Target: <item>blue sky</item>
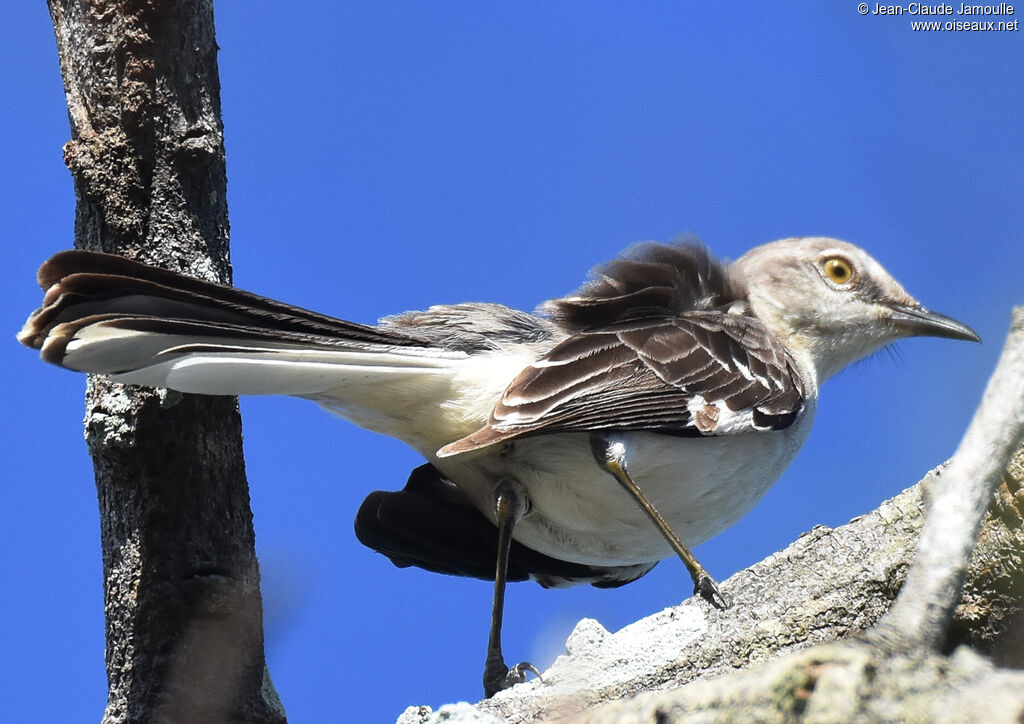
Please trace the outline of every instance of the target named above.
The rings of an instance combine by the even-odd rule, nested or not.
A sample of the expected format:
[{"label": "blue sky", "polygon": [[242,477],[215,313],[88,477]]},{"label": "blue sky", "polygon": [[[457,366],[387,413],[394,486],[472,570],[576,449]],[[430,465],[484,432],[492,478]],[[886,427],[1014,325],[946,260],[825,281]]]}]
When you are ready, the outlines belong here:
[{"label": "blue sky", "polygon": [[[1012,304],[1024,302],[1021,276],[1024,170],[1021,33],[917,33],[905,17],[860,16],[854,2],[691,5],[677,2],[407,2],[283,4],[259,1],[216,5],[236,285],[359,322],[439,302],[495,301],[526,309],[578,286],[590,267],[635,241],[694,232],[725,258],[777,237],[820,234],[842,237],[868,248],[921,302],[976,327],[984,345],[913,339],[855,366],[824,387],[815,429],[796,462],[746,520],[696,550],[704,565],[720,579],[766,556],[816,524],[839,525],[900,491],[952,453],[999,353]],[[0,667],[5,714],[12,721],[98,721],[104,705],[102,578],[95,493],[81,427],[84,377],[43,365],[12,336],[40,299],[33,273],[44,257],[73,244],[73,188],[60,153],[69,133],[51,26],[41,3],[4,3],[5,61],[0,67],[2,161],[0,168],[0,232],[9,258],[3,269],[2,323],[4,504],[0,508]],[[491,584],[397,569],[354,539],[352,517],[368,491],[400,487],[419,458],[399,443],[364,432],[298,400],[251,399],[242,401],[247,462],[263,576],[268,663],[294,722],[335,721],[342,707],[351,721],[391,721],[408,705],[479,699]],[[530,583],[510,587],[505,630],[506,656],[548,666],[579,617],[595,617],[611,630],[682,600],[691,587],[682,565],[671,559],[625,589],[545,591]]]}]

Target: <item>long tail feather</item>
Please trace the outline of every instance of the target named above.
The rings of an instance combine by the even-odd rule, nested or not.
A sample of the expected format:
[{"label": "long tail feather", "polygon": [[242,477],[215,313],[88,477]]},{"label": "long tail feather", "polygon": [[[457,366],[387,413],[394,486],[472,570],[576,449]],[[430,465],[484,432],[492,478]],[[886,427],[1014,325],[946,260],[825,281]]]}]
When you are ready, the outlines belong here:
[{"label": "long tail feather", "polygon": [[352,376],[366,378],[371,367],[377,373],[441,371],[466,354],[441,350],[411,332],[373,327],[337,319],[237,289],[191,278],[112,255],[78,250],[59,253],[43,264],[37,277],[45,292],[43,306],[30,316],[17,338],[24,344],[40,350],[42,359],[73,370],[117,375],[120,381],[170,387],[184,391],[211,394],[277,394],[310,395],[351,382]]}]

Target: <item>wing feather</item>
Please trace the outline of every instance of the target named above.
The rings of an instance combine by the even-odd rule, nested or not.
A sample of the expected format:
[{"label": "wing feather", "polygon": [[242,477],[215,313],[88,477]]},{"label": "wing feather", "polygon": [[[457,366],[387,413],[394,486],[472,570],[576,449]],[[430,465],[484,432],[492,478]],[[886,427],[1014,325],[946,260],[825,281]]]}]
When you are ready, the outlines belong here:
[{"label": "wing feather", "polygon": [[696,310],[681,315],[624,321],[601,329],[580,332],[557,346],[515,378],[494,408],[488,426],[441,449],[440,456],[458,454],[525,435],[598,430],[646,430],[682,436],[719,435],[780,429],[792,424],[803,407],[805,392],[795,366],[784,347],[754,317]]}]

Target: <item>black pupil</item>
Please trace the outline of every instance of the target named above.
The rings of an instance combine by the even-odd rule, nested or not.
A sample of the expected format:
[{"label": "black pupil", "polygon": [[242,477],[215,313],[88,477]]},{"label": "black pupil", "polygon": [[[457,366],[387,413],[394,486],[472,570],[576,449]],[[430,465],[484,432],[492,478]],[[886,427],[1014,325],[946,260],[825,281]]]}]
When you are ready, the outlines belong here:
[{"label": "black pupil", "polygon": [[848,275],[848,268],[840,262],[836,261],[832,263],[833,275],[838,279],[845,279]]}]

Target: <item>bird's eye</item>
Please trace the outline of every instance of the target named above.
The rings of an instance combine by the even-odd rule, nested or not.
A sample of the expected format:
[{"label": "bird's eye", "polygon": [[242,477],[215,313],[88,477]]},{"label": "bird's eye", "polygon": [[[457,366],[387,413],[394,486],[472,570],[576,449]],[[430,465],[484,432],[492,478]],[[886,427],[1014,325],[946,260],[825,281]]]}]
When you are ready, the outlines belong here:
[{"label": "bird's eye", "polygon": [[854,273],[851,263],[845,259],[840,257],[829,257],[823,261],[822,268],[826,277],[834,283],[841,285],[847,284],[853,279]]}]

